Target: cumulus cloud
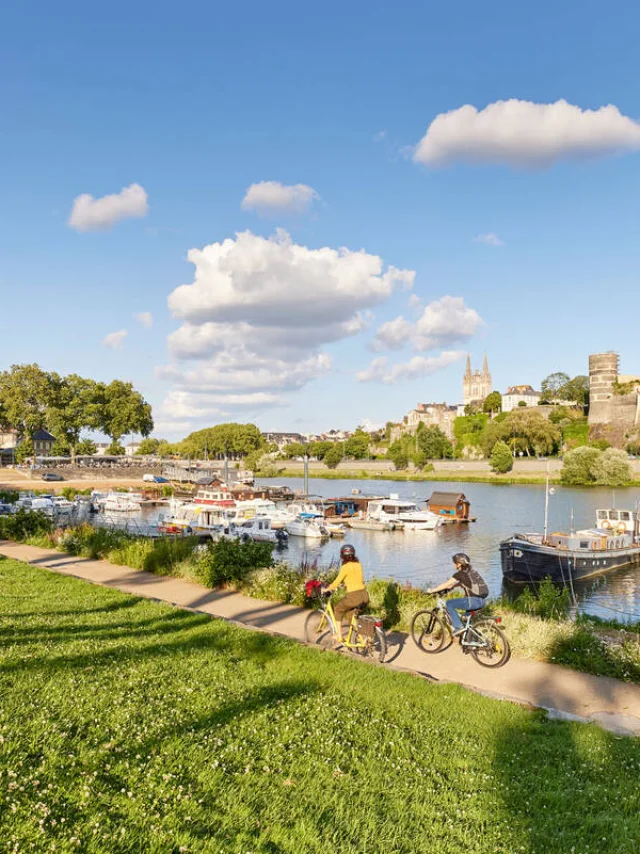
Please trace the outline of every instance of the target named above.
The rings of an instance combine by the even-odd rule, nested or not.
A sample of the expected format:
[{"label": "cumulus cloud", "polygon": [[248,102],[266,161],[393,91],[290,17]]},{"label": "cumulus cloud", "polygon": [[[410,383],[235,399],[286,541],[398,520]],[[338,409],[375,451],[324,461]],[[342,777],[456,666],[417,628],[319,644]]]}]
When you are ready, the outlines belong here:
[{"label": "cumulus cloud", "polygon": [[148,329],[152,327],[153,323],[153,318],[151,312],[144,311],[146,312],[141,312],[134,315],[134,318],[140,322],[142,326]]},{"label": "cumulus cloud", "polygon": [[303,213],[309,209],[315,200],[320,198],[319,194],[311,187],[304,184],[284,185],[276,181],[264,181],[250,185],[241,204],[242,210],[253,210],[262,215],[286,213]]},{"label": "cumulus cloud", "polygon": [[416,379],[433,374],[460,360],[464,355],[464,351],[444,351],[437,356],[430,357],[420,356],[415,356],[406,362],[389,365],[387,358],[383,356],[373,359],[368,368],[356,374],[357,382],[376,382],[386,384],[395,384],[402,381]]},{"label": "cumulus cloud", "polygon": [[480,243],[489,246],[496,247],[500,247],[504,245],[504,243],[494,232],[487,233],[478,235],[473,238],[473,242]]},{"label": "cumulus cloud", "polygon": [[401,316],[385,323],[379,328],[371,344],[372,348],[377,351],[401,349],[410,344],[415,350],[426,351],[449,346],[470,339],[478,330],[482,321],[477,311],[467,306],[462,297],[445,296],[426,305],[417,320],[413,323]]},{"label": "cumulus cloud", "polygon": [[107,348],[115,350],[123,348],[125,339],[128,334],[126,330],[120,330],[107,334],[103,340],[103,343]]},{"label": "cumulus cloud", "polygon": [[422,309],[423,303],[422,299],[416,294],[411,294],[408,304],[410,309],[413,311],[417,311]]},{"label": "cumulus cloud", "polygon": [[640,124],[623,114],[613,105],[603,106],[596,110],[582,109],[563,100],[548,104],[512,99],[493,103],[481,110],[469,104],[436,116],[412,154],[415,161],[430,166],[446,166],[457,162],[503,164],[515,167],[545,167],[564,159],[592,157],[640,149]]},{"label": "cumulus cloud", "polygon": [[372,321],[371,308],[389,298],[395,291],[413,287],[414,272],[385,266],[381,258],[363,251],[327,248],[313,249],[293,243],[287,232],[280,231],[269,240],[246,231],[232,239],[190,251],[188,257],[196,268],[193,283],[176,288],[169,297],[169,308],[183,324],[168,337],[171,364],[158,369],[157,375],[192,396],[185,398],[167,397],[168,415],[184,418],[186,405],[202,411],[264,408],[282,403],[287,393],[296,390],[331,370],[331,357],[322,350],[326,345],[360,333]]},{"label": "cumulus cloud", "polygon": [[75,198],[68,222],[69,226],[79,231],[86,231],[107,229],[121,219],[145,217],[149,209],[146,191],[139,185],[134,183],[115,194],[108,195],[95,199],[91,194],[81,194]]}]

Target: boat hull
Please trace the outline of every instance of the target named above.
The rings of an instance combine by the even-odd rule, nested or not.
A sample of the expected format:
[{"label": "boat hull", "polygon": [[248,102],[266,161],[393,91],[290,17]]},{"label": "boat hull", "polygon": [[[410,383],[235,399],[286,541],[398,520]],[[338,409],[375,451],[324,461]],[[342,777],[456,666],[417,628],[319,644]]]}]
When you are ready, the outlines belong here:
[{"label": "boat hull", "polygon": [[587,550],[562,550],[549,546],[544,546],[514,537],[500,543],[501,566],[504,579],[513,584],[539,582],[549,576],[553,582],[565,583],[570,580],[575,581],[605,574],[624,566],[640,564],[640,547],[630,547],[603,551]]}]

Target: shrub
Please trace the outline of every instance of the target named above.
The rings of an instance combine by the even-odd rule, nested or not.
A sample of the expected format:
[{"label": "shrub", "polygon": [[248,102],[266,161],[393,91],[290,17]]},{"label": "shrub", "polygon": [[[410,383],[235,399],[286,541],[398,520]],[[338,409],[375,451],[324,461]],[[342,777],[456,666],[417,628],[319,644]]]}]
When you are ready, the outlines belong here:
[{"label": "shrub", "polygon": [[121,547],[123,543],[131,540],[132,536],[123,531],[113,530],[105,528],[95,528],[86,523],[80,526],[68,529],[61,537],[59,541],[59,547],[68,554],[76,556],[81,556],[91,559],[98,559],[107,556],[112,551]]},{"label": "shrub", "polygon": [[249,574],[259,568],[273,566],[273,543],[242,542],[224,539],[211,545],[204,554],[198,556],[194,569],[196,576],[200,582],[209,587],[215,587],[229,583],[239,583],[245,580]]},{"label": "shrub", "polygon": [[631,479],[631,469],[626,454],[621,451],[611,448],[602,451],[595,447],[578,447],[565,455],[561,477],[563,483],[569,485],[586,485],[595,484],[609,486],[625,486]]},{"label": "shrub", "polygon": [[0,538],[8,539],[21,542],[31,537],[52,533],[53,528],[53,523],[42,511],[32,511],[24,509],[19,509],[16,513],[9,515],[0,517]]},{"label": "shrub", "polygon": [[586,446],[582,446],[564,455],[561,477],[562,483],[568,485],[586,485],[595,482],[595,478],[592,472],[593,465],[602,452],[595,448]]},{"label": "shrub", "polygon": [[548,575],[540,584],[536,591],[526,588],[509,607],[517,612],[537,616],[546,620],[562,620],[567,616],[570,605],[570,596],[569,589],[564,586],[556,586]]},{"label": "shrub", "polygon": [[493,447],[490,458],[490,464],[493,471],[497,473],[506,473],[512,470],[513,464],[513,458],[510,449],[504,441],[497,441]]},{"label": "shrub", "polygon": [[19,496],[19,492],[11,490],[0,490],[0,502],[6,503],[13,504],[18,500]]}]

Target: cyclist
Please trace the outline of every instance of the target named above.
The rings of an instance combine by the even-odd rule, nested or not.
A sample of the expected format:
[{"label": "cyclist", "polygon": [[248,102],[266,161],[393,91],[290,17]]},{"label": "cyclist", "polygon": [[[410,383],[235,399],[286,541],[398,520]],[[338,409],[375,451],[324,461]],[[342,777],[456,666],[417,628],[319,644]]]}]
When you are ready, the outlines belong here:
[{"label": "cyclist", "polygon": [[468,555],[461,553],[455,553],[452,558],[456,570],[448,580],[437,586],[426,591],[428,593],[436,593],[449,591],[459,587],[464,590],[464,597],[447,600],[446,607],[452,623],[454,636],[460,635],[463,630],[463,626],[459,611],[479,610],[485,605],[488,594],[488,586],[480,574],[472,568]]},{"label": "cyclist", "polygon": [[362,566],[357,558],[354,546],[346,543],[340,550],[340,557],[342,566],[337,577],[328,587],[332,592],[343,583],[346,589],[346,596],[333,608],[336,619],[336,640],[339,644],[343,643],[342,632],[342,621],[345,615],[350,622],[354,610],[364,608],[369,602],[369,597],[364,582],[364,575]]}]

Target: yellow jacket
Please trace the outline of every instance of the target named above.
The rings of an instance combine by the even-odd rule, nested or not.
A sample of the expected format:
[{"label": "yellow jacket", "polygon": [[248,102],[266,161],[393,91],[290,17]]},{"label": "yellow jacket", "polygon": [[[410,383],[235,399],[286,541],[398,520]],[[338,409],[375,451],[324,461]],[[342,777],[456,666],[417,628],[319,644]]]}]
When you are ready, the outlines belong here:
[{"label": "yellow jacket", "polygon": [[352,561],[343,564],[337,577],[329,586],[329,590],[335,590],[340,584],[344,583],[347,593],[356,592],[365,589],[364,576],[363,569],[361,563],[357,561]]}]

